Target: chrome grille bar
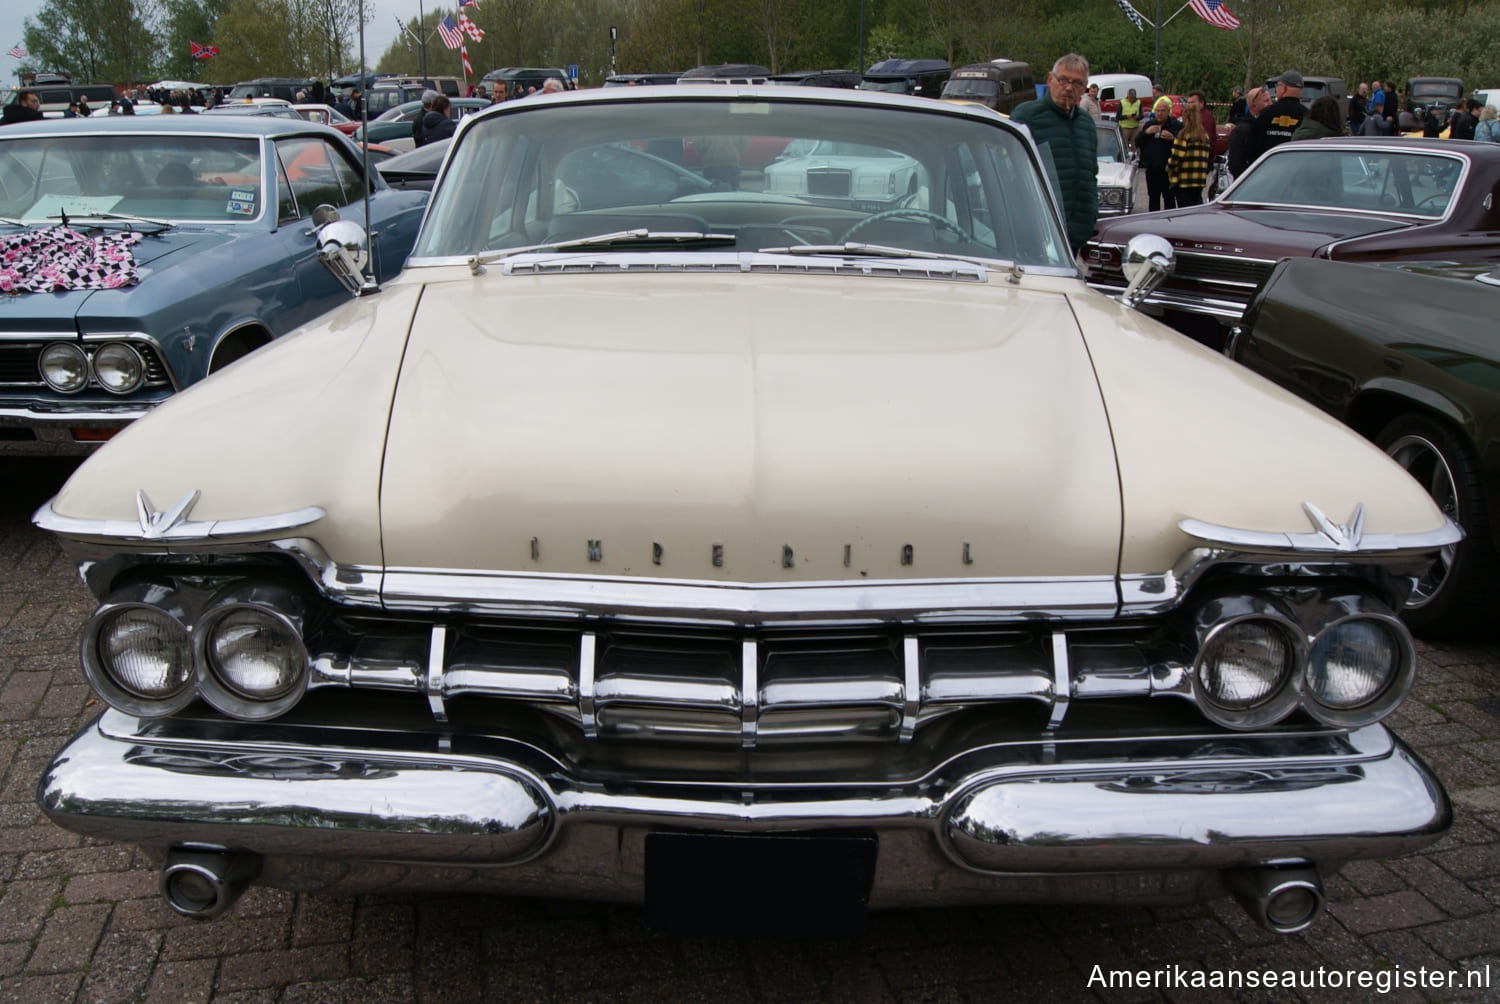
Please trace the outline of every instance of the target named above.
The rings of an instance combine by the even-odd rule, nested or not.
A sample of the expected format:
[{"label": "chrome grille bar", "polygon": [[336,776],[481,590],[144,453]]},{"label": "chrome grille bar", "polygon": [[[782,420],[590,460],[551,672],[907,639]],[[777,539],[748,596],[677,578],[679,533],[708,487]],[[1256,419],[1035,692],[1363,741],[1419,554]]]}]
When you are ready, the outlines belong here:
[{"label": "chrome grille bar", "polygon": [[1057,730],[1077,700],[1149,698],[1164,695],[1191,698],[1190,657],[1147,629],[1098,626],[1011,628],[910,628],[743,632],[727,627],[601,625],[592,630],[535,624],[515,625],[440,623],[403,643],[384,625],[369,630],[369,639],[329,638],[339,652],[315,657],[309,686],[414,692],[424,697],[436,722],[448,721],[455,701],[477,699],[513,702],[570,719],[588,738],[629,736],[734,743],[747,750],[769,742],[864,739],[909,743],[925,724],[957,712],[988,707],[1032,729]]}]

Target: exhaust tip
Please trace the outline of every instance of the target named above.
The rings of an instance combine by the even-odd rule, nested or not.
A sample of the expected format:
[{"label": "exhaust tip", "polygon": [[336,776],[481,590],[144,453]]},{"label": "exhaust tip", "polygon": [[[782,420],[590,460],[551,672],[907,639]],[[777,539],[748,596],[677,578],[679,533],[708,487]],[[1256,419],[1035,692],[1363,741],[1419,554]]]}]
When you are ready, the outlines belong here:
[{"label": "exhaust tip", "polygon": [[1262,927],[1280,934],[1292,934],[1306,929],[1322,914],[1325,900],[1321,879],[1315,867],[1269,867],[1231,872],[1225,877],[1228,886],[1247,913]]},{"label": "exhaust tip", "polygon": [[257,855],[231,852],[226,850],[175,849],[170,851],[163,865],[160,881],[160,889],[168,905],[179,914],[197,919],[213,919],[229,911],[260,871],[260,860]]}]

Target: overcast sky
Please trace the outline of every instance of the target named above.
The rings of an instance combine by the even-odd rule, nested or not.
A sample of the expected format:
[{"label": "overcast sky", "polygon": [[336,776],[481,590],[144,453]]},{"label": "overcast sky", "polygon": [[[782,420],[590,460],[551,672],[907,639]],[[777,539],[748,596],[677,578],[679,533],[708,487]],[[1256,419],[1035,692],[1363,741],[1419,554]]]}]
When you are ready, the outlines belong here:
[{"label": "overcast sky", "polygon": [[[367,62],[372,68],[379,60],[380,56],[395,38],[397,32],[396,17],[408,22],[418,16],[418,0],[364,0],[371,19],[366,29],[365,44]],[[0,58],[3,62],[1,82],[8,87],[18,83],[16,72],[22,61],[2,54],[22,41],[22,25],[27,18],[35,22],[35,16],[46,0],[8,0],[4,5],[11,13],[4,18],[10,34],[0,37]],[[208,72],[203,76],[212,82],[232,84],[236,81],[218,81]],[[429,11],[435,3],[424,0],[422,8]],[[357,43],[353,55],[357,57]]]}]

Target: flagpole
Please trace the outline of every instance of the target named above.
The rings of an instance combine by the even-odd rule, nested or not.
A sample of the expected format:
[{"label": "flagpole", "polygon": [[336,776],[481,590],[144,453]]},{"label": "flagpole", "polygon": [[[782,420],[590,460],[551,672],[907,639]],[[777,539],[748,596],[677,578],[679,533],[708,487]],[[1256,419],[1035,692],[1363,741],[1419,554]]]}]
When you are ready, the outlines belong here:
[{"label": "flagpole", "polygon": [[1155,24],[1155,57],[1153,79],[1153,84],[1160,84],[1161,45],[1161,36],[1162,22],[1161,9],[1162,5],[1161,0],[1157,0],[1157,6]]},{"label": "flagpole", "polygon": [[418,0],[419,6],[418,34],[420,65],[420,76],[425,79],[427,75],[426,35],[424,26],[425,16],[423,9],[422,0]]}]

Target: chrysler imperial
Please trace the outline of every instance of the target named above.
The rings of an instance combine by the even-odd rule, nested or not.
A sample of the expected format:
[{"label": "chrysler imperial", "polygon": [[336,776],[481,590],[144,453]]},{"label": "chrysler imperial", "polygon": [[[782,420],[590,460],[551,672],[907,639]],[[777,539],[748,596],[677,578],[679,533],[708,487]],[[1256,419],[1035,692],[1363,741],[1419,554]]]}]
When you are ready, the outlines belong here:
[{"label": "chrysler imperial", "polygon": [[[1414,584],[1462,532],[1391,458],[1333,419],[1132,309],[1173,263],[1164,239],[1131,241],[1124,303],[1087,288],[1074,261],[1036,149],[1025,129],[978,107],[862,91],[684,86],[605,89],[507,102],[465,120],[451,144],[407,269],[380,285],[359,226],[323,213],[319,256],[355,294],[350,302],[181,394],[91,457],[34,519],[62,540],[100,604],[82,632],[82,671],[108,708],[57,754],[39,783],[42,810],[70,831],[140,846],[157,859],[166,902],[188,916],[220,915],[251,882],[298,890],[464,890],[635,902],[667,929],[799,932],[857,928],[867,908],[1002,902],[1175,903],[1234,895],[1269,929],[1299,931],[1320,913],[1325,880],[1347,862],[1398,854],[1441,838],[1452,812],[1436,776],[1381,723],[1409,693],[1417,658],[1398,613]],[[910,171],[871,204],[768,185],[777,168],[741,162],[737,186],[673,190],[567,183],[604,151],[681,148],[855,147]]]}]

